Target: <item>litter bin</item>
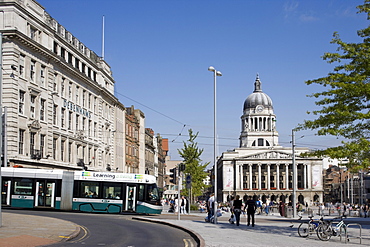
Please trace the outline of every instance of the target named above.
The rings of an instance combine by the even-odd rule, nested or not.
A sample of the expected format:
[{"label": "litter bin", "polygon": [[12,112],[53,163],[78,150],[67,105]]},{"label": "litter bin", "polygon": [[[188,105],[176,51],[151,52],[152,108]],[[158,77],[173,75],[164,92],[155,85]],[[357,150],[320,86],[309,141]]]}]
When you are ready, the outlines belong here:
[{"label": "litter bin", "polygon": [[292,206],[287,206],[286,208],[285,217],[290,218],[292,218],[293,214],[293,210]]}]

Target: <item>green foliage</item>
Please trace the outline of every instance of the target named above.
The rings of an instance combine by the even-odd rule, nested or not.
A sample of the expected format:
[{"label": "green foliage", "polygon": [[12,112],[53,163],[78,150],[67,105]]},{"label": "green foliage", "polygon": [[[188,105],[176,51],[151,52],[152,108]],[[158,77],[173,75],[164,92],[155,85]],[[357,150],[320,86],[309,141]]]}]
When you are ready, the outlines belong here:
[{"label": "green foliage", "polygon": [[[356,33],[364,40],[360,43],[347,43],[341,40],[338,33],[334,33],[331,43],[338,45],[337,52],[333,53],[325,53],[323,57],[329,64],[336,63],[338,64],[328,76],[312,80],[306,81],[306,85],[317,84],[321,85],[328,90],[316,93],[307,96],[317,98],[315,104],[322,109],[307,113],[318,117],[314,120],[307,120],[296,129],[306,129],[317,130],[317,135],[331,135],[345,138],[341,146],[326,149],[314,152],[315,155],[327,155],[333,158],[349,158],[350,162],[349,167],[353,170],[358,170],[362,168],[368,168],[370,161],[370,152],[369,148],[370,136],[370,101],[370,26],[360,30]],[[358,13],[366,13],[368,21],[370,18],[370,0],[365,0],[363,5],[358,6]]]},{"label": "green foliage", "polygon": [[[202,165],[200,157],[203,152],[203,149],[199,149],[198,145],[195,141],[198,135],[198,131],[195,135],[192,130],[193,129],[189,129],[189,138],[187,142],[183,142],[183,148],[178,150],[179,154],[183,158],[183,162],[186,167],[184,173],[190,175],[192,179],[191,198],[194,198],[203,194],[204,190],[207,186],[202,181],[207,178],[208,174],[204,171],[210,162],[203,164]],[[188,190],[184,190],[184,195],[189,196]]]},{"label": "green foliage", "polygon": [[194,204],[191,204],[190,206],[190,210],[193,211],[198,211],[198,205]]}]

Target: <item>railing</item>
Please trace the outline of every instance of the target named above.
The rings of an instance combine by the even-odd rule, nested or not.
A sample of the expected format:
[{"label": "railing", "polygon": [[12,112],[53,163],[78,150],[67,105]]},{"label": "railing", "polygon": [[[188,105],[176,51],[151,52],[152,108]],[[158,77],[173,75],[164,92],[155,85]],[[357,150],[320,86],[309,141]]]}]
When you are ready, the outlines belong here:
[{"label": "railing", "polygon": [[358,223],[351,223],[346,225],[346,230],[345,234],[346,244],[349,240],[348,234],[349,228],[349,226],[358,226],[359,228],[359,236],[353,237],[350,238],[359,238],[360,240],[360,244],[362,244],[362,226]]}]

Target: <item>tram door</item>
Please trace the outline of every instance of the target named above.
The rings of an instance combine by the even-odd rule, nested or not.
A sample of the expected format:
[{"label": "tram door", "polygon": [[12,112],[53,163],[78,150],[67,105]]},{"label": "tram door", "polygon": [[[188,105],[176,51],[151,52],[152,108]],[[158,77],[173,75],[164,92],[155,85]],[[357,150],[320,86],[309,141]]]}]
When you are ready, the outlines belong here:
[{"label": "tram door", "polygon": [[1,204],[4,205],[10,205],[10,198],[11,192],[10,194],[11,186],[11,181],[9,180],[3,180],[2,182],[1,199]]},{"label": "tram door", "polygon": [[35,196],[36,194],[35,206],[38,207],[55,207],[55,183],[54,181],[42,180],[38,180],[36,183],[36,191]]},{"label": "tram door", "polygon": [[136,209],[136,186],[132,185],[127,185],[126,188],[126,197],[125,210],[128,211],[135,211]]}]

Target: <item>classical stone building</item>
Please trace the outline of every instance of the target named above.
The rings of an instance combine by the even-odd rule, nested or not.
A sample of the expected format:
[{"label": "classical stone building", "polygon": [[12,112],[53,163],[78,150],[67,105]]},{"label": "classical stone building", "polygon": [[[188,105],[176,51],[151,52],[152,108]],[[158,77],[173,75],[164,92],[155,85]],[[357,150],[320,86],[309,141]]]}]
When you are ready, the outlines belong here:
[{"label": "classical stone building", "polygon": [[[276,127],[276,119],[271,98],[266,94],[262,92],[261,81],[257,75],[254,85],[254,91],[245,99],[241,121],[240,147],[231,151],[223,152],[217,163],[218,189],[217,194],[220,201],[227,201],[231,196],[240,195],[242,198],[250,195],[265,201],[292,201],[293,183],[293,170],[292,147],[283,147],[279,145],[278,134]],[[309,157],[303,158],[299,156],[300,153],[309,152],[308,148],[295,147],[295,164],[297,168],[297,201],[310,203],[315,201],[322,202],[323,196],[322,173],[322,159],[314,157]]]},{"label": "classical stone building", "polygon": [[125,125],[125,141],[126,149],[125,154],[126,158],[126,162],[125,166],[126,168],[124,172],[131,173],[140,173],[140,169],[143,174],[144,172],[144,165],[140,166],[140,132],[141,124],[144,118],[144,114],[138,109],[134,109],[134,106],[126,108]]},{"label": "classical stone building", "polygon": [[158,164],[158,170],[156,174],[154,174],[158,177],[157,181],[157,185],[161,188],[165,188],[166,166],[166,158],[168,154],[169,149],[168,140],[167,138],[163,138],[160,134],[157,134],[156,138],[154,139],[155,145],[155,151],[154,162]]},{"label": "classical stone building", "polygon": [[118,123],[124,124],[124,107],[114,95],[114,81],[110,67],[105,61],[82,43],[47,13],[42,6],[33,0],[15,1],[0,1],[0,28],[3,38],[2,42],[3,68],[3,104],[6,108],[7,119],[5,136],[7,140],[7,160],[10,166],[38,167],[64,169],[85,169],[101,171],[110,171],[123,170],[124,155],[119,146],[114,145],[116,136],[114,133]]},{"label": "classical stone building", "polygon": [[145,131],[145,174],[148,174],[153,175],[158,173],[158,164],[159,163],[155,162],[155,158],[156,150],[155,151],[156,140],[154,135],[154,131],[150,128],[146,128]]},{"label": "classical stone building", "polygon": [[[4,154],[7,166],[15,166],[59,169],[139,173],[145,173],[145,145],[145,116],[143,112],[133,107],[125,107],[114,95],[115,82],[109,64],[87,47],[47,13],[43,7],[34,0],[0,0],[0,30],[2,34],[2,53],[3,57],[2,72],[3,99],[2,106],[6,107],[5,142]],[[164,142],[160,136],[154,137],[154,130],[151,136],[151,174],[155,175],[163,187],[164,163],[167,148],[158,147]]]}]

